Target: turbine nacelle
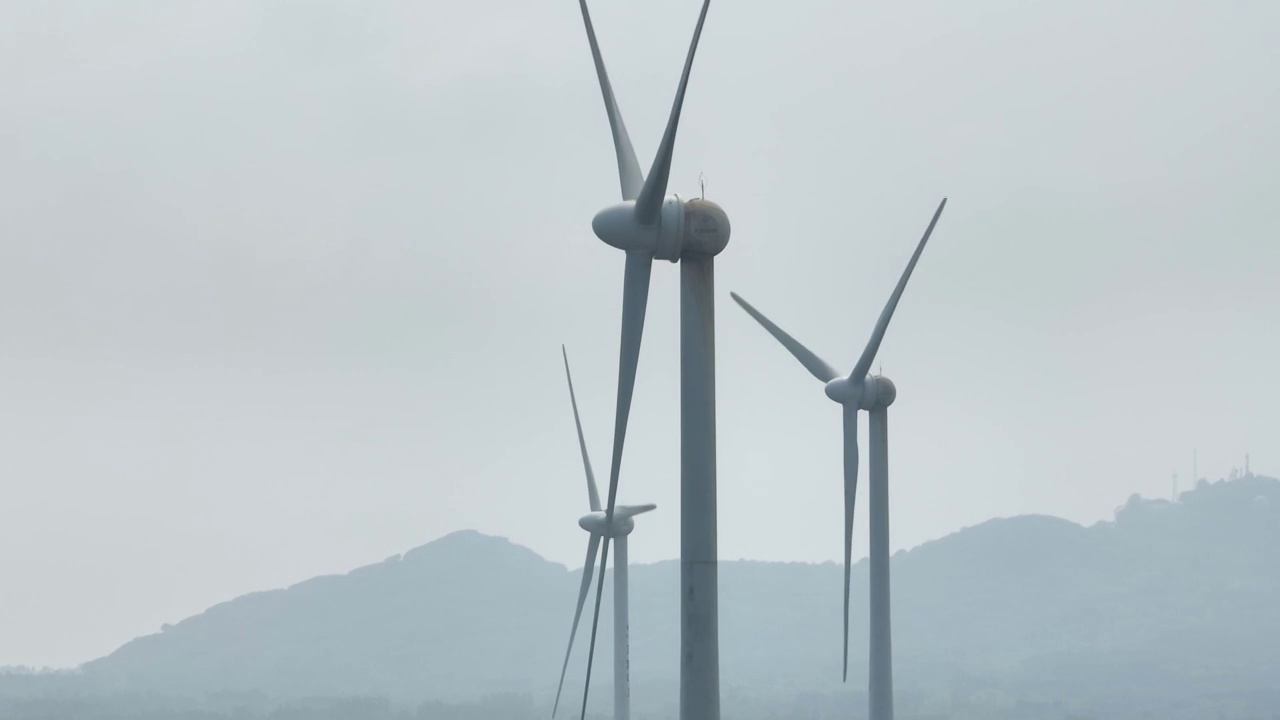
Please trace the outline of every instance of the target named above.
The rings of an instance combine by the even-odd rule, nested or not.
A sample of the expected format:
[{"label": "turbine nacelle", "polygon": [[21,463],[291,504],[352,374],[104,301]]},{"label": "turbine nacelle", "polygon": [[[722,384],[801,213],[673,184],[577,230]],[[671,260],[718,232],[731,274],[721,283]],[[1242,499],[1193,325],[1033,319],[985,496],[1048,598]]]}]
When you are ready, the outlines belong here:
[{"label": "turbine nacelle", "polygon": [[578,523],[582,528],[592,534],[614,538],[628,535],[635,527],[633,518],[637,515],[656,509],[656,505],[648,504],[636,506],[619,505],[615,507],[612,527],[608,522],[606,511],[595,511],[581,517]]},{"label": "turbine nacelle", "polygon": [[[869,398],[869,402],[861,407],[869,411],[885,409],[891,405],[896,398],[896,387],[890,379],[884,376],[876,376],[872,379],[872,385],[875,389],[875,394]],[[868,400],[865,396],[863,400]]]},{"label": "turbine nacelle", "polygon": [[593,231],[606,244],[625,251],[651,254],[656,258],[675,262],[686,253],[716,255],[726,247],[730,233],[730,224],[726,213],[718,204],[702,199],[685,200],[675,193],[665,198],[655,223],[644,224],[638,219],[635,200],[623,201],[598,212],[592,222]]},{"label": "turbine nacelle", "polygon": [[830,399],[842,405],[852,406],[865,411],[886,408],[896,399],[896,386],[885,376],[864,376],[860,383],[848,377],[836,378],[825,384],[824,392]]}]

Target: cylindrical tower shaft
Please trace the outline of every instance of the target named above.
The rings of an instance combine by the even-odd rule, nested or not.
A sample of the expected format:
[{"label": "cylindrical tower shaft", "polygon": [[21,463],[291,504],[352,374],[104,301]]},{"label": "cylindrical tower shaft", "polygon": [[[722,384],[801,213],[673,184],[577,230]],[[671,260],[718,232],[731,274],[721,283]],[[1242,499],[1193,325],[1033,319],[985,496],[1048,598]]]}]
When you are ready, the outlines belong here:
[{"label": "cylindrical tower shaft", "polygon": [[882,407],[869,411],[869,452],[870,608],[869,710],[869,720],[893,720],[892,644],[891,640],[889,520],[887,450],[887,408]]},{"label": "cylindrical tower shaft", "polygon": [[614,659],[615,720],[630,720],[629,655],[628,555],[627,535],[621,535],[613,538],[614,548]]},{"label": "cylindrical tower shaft", "polygon": [[716,494],[716,451],[714,313],[714,256],[693,254],[681,257],[681,528],[681,660],[680,720],[720,720],[718,639],[718,600]]}]

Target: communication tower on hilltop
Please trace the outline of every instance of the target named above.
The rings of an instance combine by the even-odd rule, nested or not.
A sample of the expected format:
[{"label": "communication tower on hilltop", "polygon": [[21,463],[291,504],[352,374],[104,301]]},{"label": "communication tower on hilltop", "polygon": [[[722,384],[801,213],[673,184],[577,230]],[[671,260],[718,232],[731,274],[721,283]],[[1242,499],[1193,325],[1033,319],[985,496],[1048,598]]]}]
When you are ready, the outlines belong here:
[{"label": "communication tower on hilltop", "polygon": [[1175,472],[1172,477],[1172,491],[1171,502],[1177,502],[1178,494],[1178,476]]}]

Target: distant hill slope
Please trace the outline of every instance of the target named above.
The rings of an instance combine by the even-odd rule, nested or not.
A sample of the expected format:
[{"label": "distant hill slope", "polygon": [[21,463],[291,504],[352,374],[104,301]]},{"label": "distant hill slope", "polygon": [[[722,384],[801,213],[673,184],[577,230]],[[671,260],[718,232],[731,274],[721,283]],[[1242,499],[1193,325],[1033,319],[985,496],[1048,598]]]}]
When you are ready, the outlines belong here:
[{"label": "distant hill slope", "polygon": [[[1131,498],[1112,521],[1087,528],[1044,515],[996,519],[893,556],[894,671],[901,697],[948,698],[953,705],[975,695],[1086,703],[1102,708],[1129,698],[1160,698],[1172,703],[1183,694],[1268,692],[1280,676],[1280,480],[1254,477],[1197,486],[1174,503]],[[83,666],[85,680],[103,688],[193,693],[262,691],[274,696],[381,694],[404,700],[468,700],[499,692],[529,693],[549,705],[567,637],[579,575],[505,540],[468,531],[453,534],[379,564],[229,601]],[[722,667],[726,707],[809,692],[860,692],[866,688],[866,562],[855,570],[850,683],[839,684],[840,565],[724,561],[720,567]],[[678,563],[666,562],[632,567],[632,666],[637,712],[670,710],[678,694]],[[603,612],[595,698],[608,707],[610,614]],[[580,697],[586,633],[581,633],[566,692]]]}]

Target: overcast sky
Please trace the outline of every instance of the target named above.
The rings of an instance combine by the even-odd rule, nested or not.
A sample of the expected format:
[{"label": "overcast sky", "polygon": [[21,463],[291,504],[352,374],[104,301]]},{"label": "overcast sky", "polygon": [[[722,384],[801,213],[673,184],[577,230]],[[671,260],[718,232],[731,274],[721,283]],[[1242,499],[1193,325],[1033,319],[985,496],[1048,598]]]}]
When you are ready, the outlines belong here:
[{"label": "overcast sky", "polygon": [[[588,508],[559,351],[567,343],[594,463],[606,478],[616,376],[623,256],[591,234],[591,215],[619,198],[615,157],[576,2],[164,2],[71,0],[0,5],[0,664],[74,665],[228,598],[370,563],[465,527],[505,536],[576,568],[587,538],[575,521]],[[733,240],[716,262],[720,557],[828,562],[841,556],[840,413],[819,385],[727,296],[734,289],[838,368],[850,368],[938,200],[951,199],[885,340],[879,360],[900,391],[891,413],[892,545],[906,548],[995,516],[1044,512],[1091,524],[1135,493],[1165,497],[1198,448],[1202,475],[1222,478],[1251,451],[1254,471],[1279,474],[1280,224],[1273,213],[1280,169],[1280,81],[1274,47],[1280,4],[1270,1],[905,2],[716,2],[710,10],[683,115],[669,189],[696,195],[699,172],[733,221]],[[633,562],[678,556],[678,267],[656,264],[619,501],[658,503],[632,537]],[[597,33],[642,165],[647,168],[665,121],[698,10],[698,0],[594,1]],[[865,502],[857,515],[855,554],[866,554]]]}]

